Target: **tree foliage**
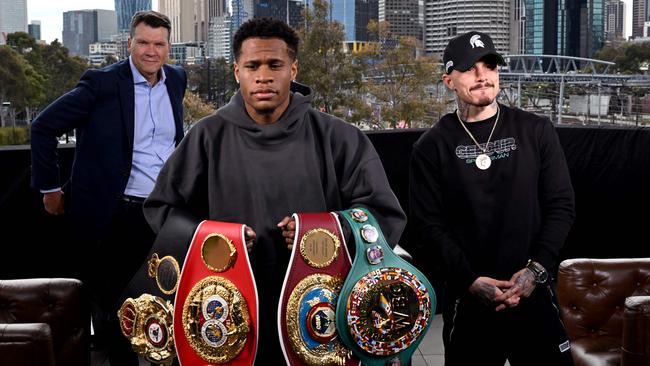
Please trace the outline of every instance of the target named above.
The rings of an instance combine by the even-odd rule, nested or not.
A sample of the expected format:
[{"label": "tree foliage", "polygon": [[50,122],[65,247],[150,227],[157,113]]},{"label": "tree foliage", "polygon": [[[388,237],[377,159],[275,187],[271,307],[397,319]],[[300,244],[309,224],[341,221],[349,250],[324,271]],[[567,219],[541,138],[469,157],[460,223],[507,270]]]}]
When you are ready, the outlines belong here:
[{"label": "tree foliage", "polygon": [[202,118],[214,113],[214,108],[210,105],[204,102],[197,94],[187,90],[183,101],[184,113],[184,127],[185,131],[189,130],[193,124]]},{"label": "tree foliage", "polygon": [[226,104],[238,88],[234,76],[233,68],[227,62],[224,58],[218,58],[216,59],[210,59],[202,64],[186,65],[185,69],[188,75],[188,89],[195,93],[208,103],[212,104],[218,108]]},{"label": "tree foliage", "polygon": [[375,102],[376,106],[373,121],[378,127],[396,127],[398,123],[402,126],[411,126],[415,123],[426,125],[427,117],[435,113],[437,102],[429,89],[440,80],[440,75],[435,58],[424,56],[417,56],[418,45],[416,39],[409,37],[395,37],[390,31],[390,25],[386,22],[377,22],[371,21],[368,27],[371,34],[375,35],[379,42],[367,48],[363,56],[368,64],[367,79],[365,89]]},{"label": "tree foliage", "polygon": [[617,45],[610,46],[610,45],[605,46],[595,54],[595,58],[616,63],[614,67],[616,71],[627,74],[638,74],[648,70],[648,65],[650,62],[650,42],[640,43],[623,42]]},{"label": "tree foliage", "polygon": [[343,45],[345,36],[342,24],[329,21],[329,5],[327,1],[321,0],[314,0],[312,9],[305,9],[305,25],[298,30],[301,41],[298,56],[298,71],[297,80],[313,88],[315,105],[330,113],[346,103],[349,98],[346,91],[361,83],[361,74],[359,69],[353,65],[351,56],[344,52]]}]

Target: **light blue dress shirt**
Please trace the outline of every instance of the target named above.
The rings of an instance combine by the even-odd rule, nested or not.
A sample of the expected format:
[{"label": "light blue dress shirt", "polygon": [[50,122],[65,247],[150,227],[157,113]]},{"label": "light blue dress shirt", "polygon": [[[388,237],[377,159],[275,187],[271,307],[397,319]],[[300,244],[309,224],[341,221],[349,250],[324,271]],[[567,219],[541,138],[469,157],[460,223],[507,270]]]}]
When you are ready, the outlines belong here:
[{"label": "light blue dress shirt", "polygon": [[133,156],[130,176],[124,194],[139,197],[147,197],[153,189],[156,179],[162,167],[173,151],[175,146],[175,126],[172,107],[165,83],[166,78],[165,71],[161,69],[161,77],[153,87],[137,69],[129,56],[130,67],[134,78],[135,110]]}]

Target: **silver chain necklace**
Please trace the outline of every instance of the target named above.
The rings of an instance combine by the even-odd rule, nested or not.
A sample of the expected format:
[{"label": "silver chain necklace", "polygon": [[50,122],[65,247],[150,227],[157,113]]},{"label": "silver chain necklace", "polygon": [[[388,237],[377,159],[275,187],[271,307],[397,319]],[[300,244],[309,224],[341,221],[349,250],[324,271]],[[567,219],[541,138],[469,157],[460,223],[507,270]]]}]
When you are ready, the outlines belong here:
[{"label": "silver chain necklace", "polygon": [[482,148],[471,132],[468,129],[465,125],[460,115],[459,109],[456,110],[456,112],[459,122],[463,128],[471,138],[476,145],[482,152],[482,154],[479,154],[476,158],[475,163],[478,168],[482,170],[488,169],[491,165],[491,158],[487,155],[487,151],[489,143],[495,130],[497,123],[499,119],[500,112],[500,108],[497,103],[497,112],[495,121],[492,129],[486,143],[485,144],[485,148]]}]

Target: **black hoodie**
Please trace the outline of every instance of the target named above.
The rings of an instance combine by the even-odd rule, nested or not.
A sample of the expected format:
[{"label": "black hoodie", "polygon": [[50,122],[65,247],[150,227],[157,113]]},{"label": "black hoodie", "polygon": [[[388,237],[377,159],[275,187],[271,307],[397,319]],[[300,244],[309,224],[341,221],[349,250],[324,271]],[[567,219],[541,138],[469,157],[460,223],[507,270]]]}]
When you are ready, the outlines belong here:
[{"label": "black hoodie", "polygon": [[289,106],[277,122],[269,125],[258,125],[247,115],[241,93],[236,94],[229,103],[214,114],[198,122],[189,132],[161,170],[154,189],[145,203],[144,214],[155,232],[159,231],[172,208],[186,210],[199,219],[208,219],[246,224],[255,230],[257,237],[251,255],[252,265],[260,297],[260,347],[265,347],[264,334],[277,334],[274,319],[264,319],[263,308],[270,308],[275,315],[280,290],[290,253],[277,225],[282,218],[296,212],[321,212],[341,210],[357,206],[367,207],[376,217],[391,245],[396,245],[406,224],[406,217],[389,185],[381,162],[369,139],[357,128],[333,116],[317,111],[311,107],[311,90],[303,86],[301,92],[292,92]]}]

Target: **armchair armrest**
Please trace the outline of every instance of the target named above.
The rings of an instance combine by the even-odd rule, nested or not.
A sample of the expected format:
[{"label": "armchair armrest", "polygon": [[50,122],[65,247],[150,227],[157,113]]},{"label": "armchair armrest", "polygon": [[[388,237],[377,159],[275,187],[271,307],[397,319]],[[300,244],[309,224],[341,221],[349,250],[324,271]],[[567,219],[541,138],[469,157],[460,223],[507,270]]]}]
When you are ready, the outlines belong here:
[{"label": "armchair armrest", "polygon": [[15,323],[13,324],[0,324],[0,364],[5,365],[28,366],[38,366],[42,365],[47,366],[54,366],[55,362],[51,329],[49,325],[45,323]]},{"label": "armchair armrest", "polygon": [[631,296],[625,299],[625,305],[623,317],[623,336],[621,350],[622,355],[621,366],[627,366],[646,365],[650,364],[650,296]]}]

